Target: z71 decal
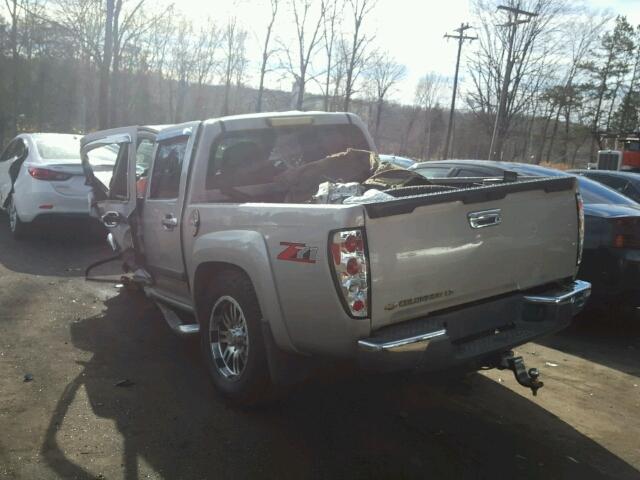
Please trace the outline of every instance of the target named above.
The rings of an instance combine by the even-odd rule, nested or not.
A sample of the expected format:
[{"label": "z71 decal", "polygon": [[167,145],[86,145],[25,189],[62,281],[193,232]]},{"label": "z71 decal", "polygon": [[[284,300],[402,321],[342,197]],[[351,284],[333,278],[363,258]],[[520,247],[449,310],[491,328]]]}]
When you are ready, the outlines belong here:
[{"label": "z71 decal", "polygon": [[277,259],[282,260],[304,263],[316,263],[318,247],[310,247],[303,243],[280,242],[280,246],[287,246],[277,257]]}]

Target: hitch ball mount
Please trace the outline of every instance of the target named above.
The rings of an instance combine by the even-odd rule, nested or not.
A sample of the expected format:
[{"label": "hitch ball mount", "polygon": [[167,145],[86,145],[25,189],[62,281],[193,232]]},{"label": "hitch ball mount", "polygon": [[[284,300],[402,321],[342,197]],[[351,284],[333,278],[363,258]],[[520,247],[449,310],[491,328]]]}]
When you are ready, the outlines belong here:
[{"label": "hitch ball mount", "polygon": [[496,366],[499,370],[503,370],[507,369],[512,371],[518,383],[523,386],[531,389],[534,396],[536,396],[538,389],[542,388],[544,384],[539,379],[539,371],[535,368],[531,368],[527,370],[523,358],[520,356],[514,356],[513,351],[504,352]]}]

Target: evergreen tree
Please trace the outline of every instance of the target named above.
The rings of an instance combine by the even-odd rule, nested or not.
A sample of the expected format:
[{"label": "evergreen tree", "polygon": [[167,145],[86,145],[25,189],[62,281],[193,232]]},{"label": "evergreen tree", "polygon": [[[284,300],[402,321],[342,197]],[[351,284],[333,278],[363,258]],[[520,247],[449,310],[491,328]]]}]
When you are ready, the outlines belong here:
[{"label": "evergreen tree", "polygon": [[611,114],[625,77],[630,71],[630,58],[635,49],[633,28],[624,16],[617,16],[613,31],[604,34],[600,45],[592,54],[592,59],[580,66],[588,75],[589,79],[584,86],[592,103],[591,117],[592,117],[591,125],[594,132],[600,129],[610,126]]}]

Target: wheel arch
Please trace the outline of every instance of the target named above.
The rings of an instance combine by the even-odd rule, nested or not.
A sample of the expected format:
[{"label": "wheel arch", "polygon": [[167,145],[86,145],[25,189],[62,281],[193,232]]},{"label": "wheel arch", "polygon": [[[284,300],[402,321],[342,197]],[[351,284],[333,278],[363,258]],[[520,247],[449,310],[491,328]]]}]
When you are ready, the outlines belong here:
[{"label": "wheel arch", "polygon": [[273,276],[269,257],[264,239],[259,232],[233,231],[210,233],[199,237],[194,244],[190,273],[193,301],[197,317],[204,314],[201,310],[206,303],[204,300],[208,286],[219,279],[226,271],[238,271],[245,275],[252,283],[264,321],[268,324],[278,347],[286,351],[296,352],[296,350],[290,338],[282,311],[278,293]]},{"label": "wheel arch", "polygon": [[216,261],[210,261],[199,264],[194,273],[193,282],[193,296],[195,308],[197,313],[200,318],[208,313],[202,310],[206,302],[207,289],[212,282],[215,282],[227,272],[234,271],[241,273],[250,279],[250,277],[245,270],[231,263]]}]

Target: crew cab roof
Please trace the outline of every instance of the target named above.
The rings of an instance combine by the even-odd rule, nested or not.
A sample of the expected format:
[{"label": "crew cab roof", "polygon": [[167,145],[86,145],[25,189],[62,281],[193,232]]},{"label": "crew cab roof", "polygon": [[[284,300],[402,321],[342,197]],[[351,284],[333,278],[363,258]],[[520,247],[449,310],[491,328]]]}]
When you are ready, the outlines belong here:
[{"label": "crew cab roof", "polygon": [[[106,130],[102,130],[90,133],[81,138],[81,147],[99,138],[103,138],[111,132],[115,133],[121,131],[123,127],[114,128]],[[139,130],[146,131],[156,134],[160,131],[164,129],[172,126],[170,123],[165,125],[153,125],[139,126],[135,127]]]},{"label": "crew cab roof", "polygon": [[207,124],[219,121],[226,122],[241,120],[263,120],[278,119],[283,120],[289,118],[294,118],[298,119],[309,118],[312,123],[353,123],[358,120],[352,113],[338,112],[308,111],[295,111],[277,112],[268,112],[244,114],[219,117],[215,117],[205,120],[204,124]]}]

